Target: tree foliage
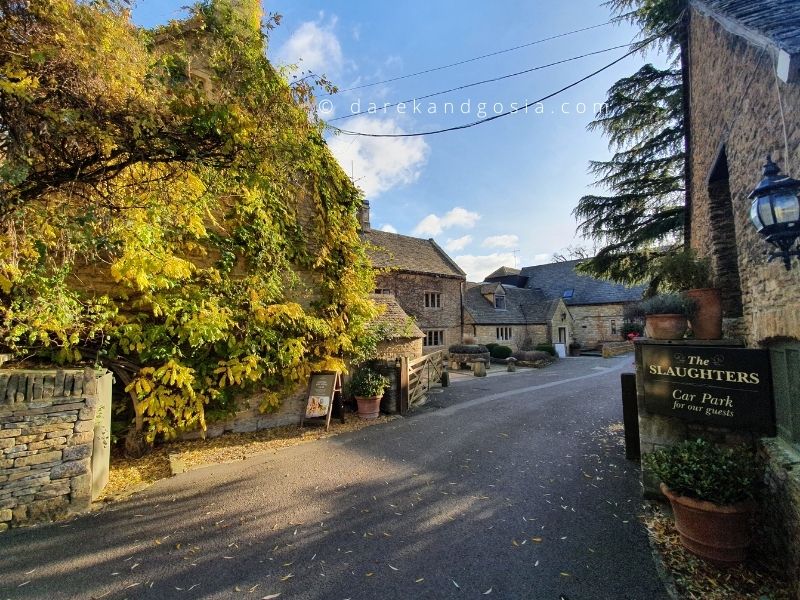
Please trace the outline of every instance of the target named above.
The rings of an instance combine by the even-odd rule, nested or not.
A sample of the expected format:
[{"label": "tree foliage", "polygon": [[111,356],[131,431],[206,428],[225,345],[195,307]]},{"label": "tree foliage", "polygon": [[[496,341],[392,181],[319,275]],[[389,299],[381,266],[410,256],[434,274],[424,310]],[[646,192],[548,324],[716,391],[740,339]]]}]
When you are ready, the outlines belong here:
[{"label": "tree foliage", "polygon": [[678,25],[685,6],[685,0],[613,0],[608,3],[618,20],[630,21],[641,28],[642,35],[668,51],[671,57],[670,65],[662,69],[648,63],[631,76],[620,79],[610,88],[603,108],[589,126],[590,131],[599,130],[607,136],[613,155],[608,161],[591,161],[589,170],[596,178],[596,185],[609,193],[588,195],[581,198],[574,212],[579,222],[578,232],[601,246],[595,257],[581,264],[580,270],[588,274],[630,284],[640,283],[653,277],[654,258],[681,244],[685,212],[684,189],[684,140],[683,95],[680,44],[683,33]]},{"label": "tree foliage", "polygon": [[236,12],[228,0],[211,0],[194,6],[191,18],[148,32],[132,25],[124,5],[109,0],[86,3],[73,0],[0,0],[0,228],[0,341],[16,357],[72,363],[90,358],[114,367],[134,399],[136,423],[151,441],[191,427],[204,427],[206,409],[231,411],[239,394],[260,392],[264,410],[276,407],[283,393],[304,381],[312,369],[341,367],[344,356],[360,353],[376,309],[366,296],[373,288],[372,275],[358,234],[356,212],[363,199],[329,153],[318,121],[306,108],[311,85],[289,86],[265,59],[265,34],[253,27],[253,14]]}]

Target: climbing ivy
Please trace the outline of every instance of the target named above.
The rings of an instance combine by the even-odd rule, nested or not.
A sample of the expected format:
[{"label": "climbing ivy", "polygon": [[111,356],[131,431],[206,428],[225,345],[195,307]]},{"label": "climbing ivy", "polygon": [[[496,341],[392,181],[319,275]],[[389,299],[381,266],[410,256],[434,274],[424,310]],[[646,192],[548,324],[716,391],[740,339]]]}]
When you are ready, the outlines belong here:
[{"label": "climbing ivy", "polygon": [[265,58],[266,35],[274,20],[257,30],[253,11],[238,12],[225,0],[201,2],[188,18],[148,32],[131,25],[125,4],[111,1],[39,0],[0,0],[0,217],[0,342],[19,360],[50,360],[64,365],[92,359],[111,367],[124,379],[134,407],[136,428],[150,442],[205,424],[206,411],[231,411],[242,394],[261,393],[263,410],[275,409],[286,392],[304,383],[312,369],[343,368],[344,357],[364,355],[375,343],[372,275],[358,233],[356,212],[363,198],[327,150],[320,124],[308,107],[313,88],[306,81],[291,87]]}]

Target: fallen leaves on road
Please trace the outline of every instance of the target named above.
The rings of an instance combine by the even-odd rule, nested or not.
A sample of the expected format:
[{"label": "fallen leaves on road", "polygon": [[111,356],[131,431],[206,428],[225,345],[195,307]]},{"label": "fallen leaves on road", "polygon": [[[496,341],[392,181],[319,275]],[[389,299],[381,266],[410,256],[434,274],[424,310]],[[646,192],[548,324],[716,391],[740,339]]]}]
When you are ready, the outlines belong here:
[{"label": "fallen leaves on road", "polygon": [[779,578],[779,574],[770,570],[768,566],[757,561],[749,561],[741,565],[724,567],[711,564],[693,555],[680,544],[679,533],[675,530],[673,520],[664,513],[660,507],[653,505],[651,510],[644,516],[643,521],[656,548],[665,569],[671,574],[680,596],[692,600],[761,600],[766,597],[772,600],[788,600],[790,597],[786,582]]},{"label": "fallen leaves on road", "polygon": [[301,429],[297,424],[249,433],[227,434],[213,439],[176,442],[157,447],[153,451],[141,458],[112,457],[109,480],[98,501],[110,501],[120,499],[145,488],[159,480],[170,476],[169,454],[177,455],[187,468],[241,460],[265,452],[360,430],[369,426],[385,423],[396,418],[382,415],[378,419],[366,420],[350,416],[345,424],[332,420],[330,430],[326,432],[322,427],[311,426]]}]

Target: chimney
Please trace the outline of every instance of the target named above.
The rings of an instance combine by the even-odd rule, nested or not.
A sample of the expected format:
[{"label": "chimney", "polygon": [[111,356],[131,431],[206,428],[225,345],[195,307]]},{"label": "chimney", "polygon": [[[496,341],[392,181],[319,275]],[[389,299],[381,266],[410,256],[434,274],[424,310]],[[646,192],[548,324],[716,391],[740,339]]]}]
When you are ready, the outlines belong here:
[{"label": "chimney", "polygon": [[358,210],[358,217],[361,231],[366,233],[371,231],[370,218],[370,205],[368,201],[364,200],[362,204]]}]

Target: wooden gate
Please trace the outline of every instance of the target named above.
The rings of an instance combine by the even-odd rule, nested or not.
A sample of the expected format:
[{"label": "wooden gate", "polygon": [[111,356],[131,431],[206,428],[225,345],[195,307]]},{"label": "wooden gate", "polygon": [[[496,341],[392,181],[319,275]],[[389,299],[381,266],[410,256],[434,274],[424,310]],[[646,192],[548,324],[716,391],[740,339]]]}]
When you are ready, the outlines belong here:
[{"label": "wooden gate", "polygon": [[438,351],[410,361],[406,358],[401,359],[402,364],[400,369],[401,385],[401,404],[400,408],[401,414],[405,414],[407,411],[423,401],[432,384],[441,382],[445,366],[443,351]]}]

